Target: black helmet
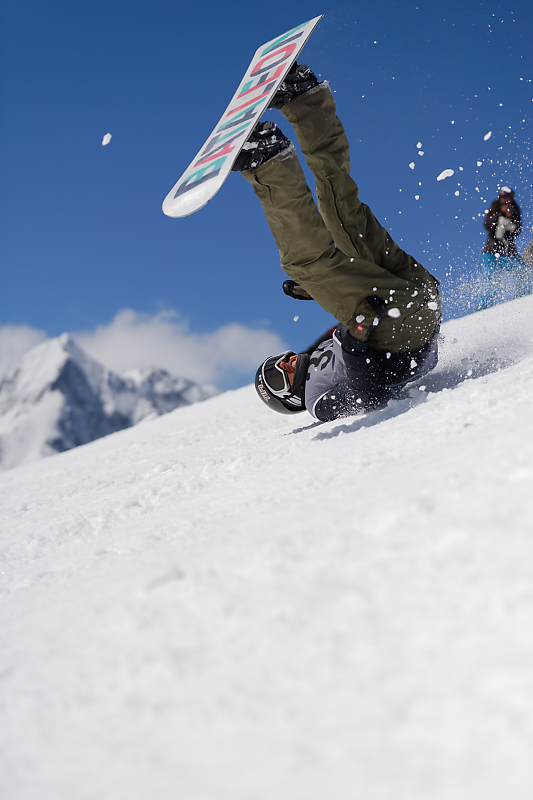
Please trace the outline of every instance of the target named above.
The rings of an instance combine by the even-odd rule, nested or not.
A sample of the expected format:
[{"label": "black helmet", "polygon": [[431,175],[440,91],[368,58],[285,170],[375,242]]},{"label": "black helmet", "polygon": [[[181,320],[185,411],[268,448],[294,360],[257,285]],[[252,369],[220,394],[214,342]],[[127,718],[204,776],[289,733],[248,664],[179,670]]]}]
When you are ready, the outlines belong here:
[{"label": "black helmet", "polygon": [[280,364],[296,354],[292,351],[287,351],[278,355],[267,358],[257,371],[255,378],[255,388],[262,401],[271,409],[283,414],[297,413],[305,410],[305,403],[304,396],[307,373],[310,357],[306,352],[298,354],[297,366],[294,375],[292,388],[289,382],[287,373],[281,368]]}]

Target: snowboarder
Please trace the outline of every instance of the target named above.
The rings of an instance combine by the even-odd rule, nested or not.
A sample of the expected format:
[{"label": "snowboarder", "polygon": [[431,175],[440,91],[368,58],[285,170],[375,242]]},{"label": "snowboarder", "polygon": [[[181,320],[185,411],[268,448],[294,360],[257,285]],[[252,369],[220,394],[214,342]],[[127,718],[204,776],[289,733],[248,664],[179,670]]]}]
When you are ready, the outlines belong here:
[{"label": "snowboarder", "polygon": [[488,232],[488,236],[483,253],[482,284],[476,310],[478,311],[492,306],[496,303],[498,289],[503,278],[506,273],[513,273],[516,282],[515,298],[526,295],[531,291],[529,271],[518,255],[514,239],[521,233],[521,216],[520,209],[514,198],[514,192],[508,185],[500,188],[498,197],[492,204],[485,217],[484,226]]},{"label": "snowboarder", "polygon": [[292,280],[284,282],[284,292],[300,300],[314,300],[339,321],[332,337],[322,342],[312,354],[288,352],[267,358],[257,371],[255,385],[260,398],[272,409],[287,414],[307,410],[321,422],[383,407],[398,389],[432,369],[437,364],[437,339],[441,316],[438,282],[420,263],[401,249],[359,198],[359,189],[350,176],[349,145],[327,82],[319,83],[311,69],[295,63],[268,107],[280,109],[293,126],[303,154],[316,179],[318,208],[307,185],[294,147],[273,122],[259,123],[235,162],[234,170],[240,170],[258,197],[279,250],[282,267]]}]

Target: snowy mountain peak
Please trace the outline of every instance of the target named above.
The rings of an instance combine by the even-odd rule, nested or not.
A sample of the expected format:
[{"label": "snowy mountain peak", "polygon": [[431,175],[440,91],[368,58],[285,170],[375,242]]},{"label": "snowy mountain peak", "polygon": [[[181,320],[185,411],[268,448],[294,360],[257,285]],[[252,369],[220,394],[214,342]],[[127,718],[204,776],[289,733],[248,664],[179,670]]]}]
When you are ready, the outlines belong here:
[{"label": "snowy mountain peak", "polygon": [[71,335],[66,333],[41,343],[26,353],[19,363],[10,368],[0,381],[0,468],[5,469],[72,448],[135,424],[149,416],[157,416],[180,406],[203,400],[219,392],[215,387],[201,386],[185,379],[174,377],[160,369],[137,371],[121,377],[87,355]]},{"label": "snowy mountain peak", "polygon": [[76,347],[73,339],[67,334],[63,334],[60,337],[44,341],[27,352],[18,363],[10,368],[4,378],[3,387],[7,381],[17,384],[18,392],[28,399],[32,398],[41,391],[42,387],[46,385],[58,375],[69,357],[76,358],[77,354],[70,349]]}]

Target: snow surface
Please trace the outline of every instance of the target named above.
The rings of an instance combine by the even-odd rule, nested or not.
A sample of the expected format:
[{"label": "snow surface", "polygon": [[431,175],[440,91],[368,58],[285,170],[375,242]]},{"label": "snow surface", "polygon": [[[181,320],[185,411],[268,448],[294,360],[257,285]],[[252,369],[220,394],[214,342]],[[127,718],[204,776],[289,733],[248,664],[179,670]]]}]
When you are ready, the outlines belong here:
[{"label": "snow surface", "polygon": [[170,413],[75,449],[0,475],[2,532],[0,646],[0,796],[9,800],[325,800],[529,799],[533,791],[533,297],[529,297],[444,324],[440,365],[410,397],[363,417],[318,424],[305,414],[290,418],[269,413],[249,386]]}]

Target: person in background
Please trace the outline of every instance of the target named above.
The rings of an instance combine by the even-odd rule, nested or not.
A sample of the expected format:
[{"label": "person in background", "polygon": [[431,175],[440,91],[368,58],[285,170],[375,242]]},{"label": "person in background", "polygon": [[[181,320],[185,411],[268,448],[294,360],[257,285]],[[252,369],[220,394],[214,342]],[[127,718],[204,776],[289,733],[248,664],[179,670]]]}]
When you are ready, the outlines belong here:
[{"label": "person in background", "polygon": [[520,209],[514,198],[514,192],[509,186],[502,186],[499,191],[499,196],[492,204],[485,217],[484,226],[488,232],[488,236],[483,253],[482,285],[476,309],[477,311],[492,307],[497,301],[497,295],[502,280],[505,274],[513,273],[516,283],[515,298],[531,293],[531,282],[529,278],[529,271],[525,266],[516,249],[515,238],[521,234],[521,216]]}]

